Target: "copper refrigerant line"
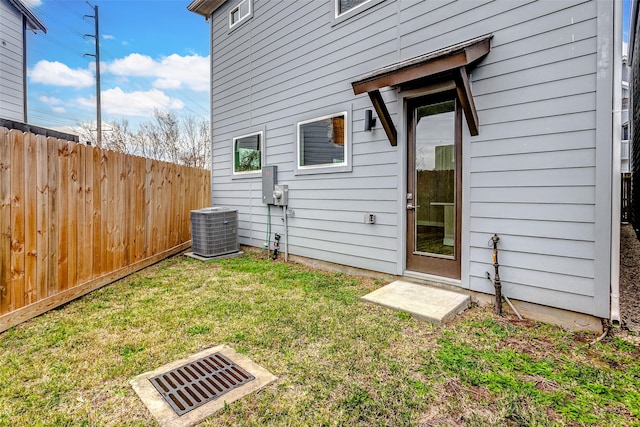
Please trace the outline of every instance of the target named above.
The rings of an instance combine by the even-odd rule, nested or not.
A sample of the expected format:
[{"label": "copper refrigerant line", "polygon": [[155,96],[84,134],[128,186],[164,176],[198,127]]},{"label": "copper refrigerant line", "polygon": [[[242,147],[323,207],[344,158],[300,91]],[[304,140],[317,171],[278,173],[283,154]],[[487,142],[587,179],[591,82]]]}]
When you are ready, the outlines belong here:
[{"label": "copper refrigerant line", "polygon": [[500,240],[499,235],[495,234],[489,239],[488,246],[493,247],[492,259],[494,268],[494,277],[492,280],[490,273],[486,271],[486,277],[493,283],[495,291],[495,297],[494,306],[496,314],[502,317],[502,298],[504,298],[507,303],[520,320],[523,320],[522,316],[518,312],[506,295],[502,295],[502,286],[499,271],[498,248],[498,243]]},{"label": "copper refrigerant line", "polygon": [[[502,298],[504,298],[508,305],[521,321],[523,318],[511,302],[507,296],[502,294],[502,286],[499,272],[498,249],[497,245],[500,240],[499,235],[495,234],[490,239],[488,243],[489,247],[493,246],[493,252],[492,257],[494,269],[494,279],[492,280],[489,271],[486,272],[486,277],[494,284],[495,292],[495,299],[494,306],[496,314],[502,316]],[[588,344],[588,346],[595,345],[607,336],[611,329],[611,323],[607,320],[603,320],[604,331],[601,336],[600,336]]]}]

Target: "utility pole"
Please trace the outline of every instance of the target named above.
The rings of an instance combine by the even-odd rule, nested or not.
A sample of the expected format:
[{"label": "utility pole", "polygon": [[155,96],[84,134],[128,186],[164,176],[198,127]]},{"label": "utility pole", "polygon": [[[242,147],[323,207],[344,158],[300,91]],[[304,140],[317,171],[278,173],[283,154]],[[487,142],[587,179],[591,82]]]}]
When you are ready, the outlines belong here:
[{"label": "utility pole", "polygon": [[95,34],[85,34],[86,37],[91,37],[95,39],[95,54],[86,54],[86,56],[94,56],[96,64],[96,101],[97,123],[97,127],[96,146],[100,148],[102,147],[102,130],[101,107],[101,91],[100,62],[99,33],[99,27],[98,6],[93,6],[88,2],[86,3],[94,9],[94,15],[84,15],[84,17],[94,19],[95,23]]}]

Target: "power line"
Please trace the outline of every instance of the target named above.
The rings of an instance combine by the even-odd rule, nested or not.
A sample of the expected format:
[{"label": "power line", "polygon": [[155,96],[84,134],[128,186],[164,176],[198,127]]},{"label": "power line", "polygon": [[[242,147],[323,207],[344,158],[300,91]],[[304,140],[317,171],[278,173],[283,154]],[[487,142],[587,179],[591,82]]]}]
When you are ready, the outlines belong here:
[{"label": "power line", "polygon": [[59,40],[48,35],[43,35],[42,40],[62,48],[80,57],[84,58],[84,54],[78,50],[75,49],[69,46],[63,42]]}]

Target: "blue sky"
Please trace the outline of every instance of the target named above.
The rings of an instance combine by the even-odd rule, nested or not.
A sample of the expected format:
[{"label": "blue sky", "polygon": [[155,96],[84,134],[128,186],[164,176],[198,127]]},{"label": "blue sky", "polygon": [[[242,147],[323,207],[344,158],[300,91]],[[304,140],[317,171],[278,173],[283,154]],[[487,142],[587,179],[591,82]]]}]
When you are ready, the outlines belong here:
[{"label": "blue sky", "polygon": [[629,24],[631,4],[631,0],[623,0],[623,43],[627,43],[629,39]]},{"label": "blue sky", "polygon": [[[190,0],[98,0],[89,3],[98,6],[100,33],[102,114],[104,121],[127,119],[133,126],[152,117],[154,108],[209,119],[209,25],[202,17],[186,10]],[[84,54],[95,52],[95,40],[83,35],[95,33],[94,20],[83,16],[95,14],[85,0],[24,0],[47,28],[47,34],[40,32],[28,36],[28,110],[29,123],[52,128],[62,128],[95,121],[95,58]]]},{"label": "blue sky", "polygon": [[[209,25],[202,17],[186,10],[190,0],[97,0],[90,3],[99,7],[100,28],[102,104],[103,121],[126,119],[133,126],[152,117],[154,108],[209,119]],[[83,35],[94,33],[94,21],[82,16],[93,15],[93,10],[85,0],[24,0],[47,27],[47,33],[30,34],[28,40],[28,63],[29,123],[52,128],[62,128],[95,121],[95,58],[84,55],[95,51],[94,39]],[[627,41],[631,0],[623,0],[623,39]]]}]

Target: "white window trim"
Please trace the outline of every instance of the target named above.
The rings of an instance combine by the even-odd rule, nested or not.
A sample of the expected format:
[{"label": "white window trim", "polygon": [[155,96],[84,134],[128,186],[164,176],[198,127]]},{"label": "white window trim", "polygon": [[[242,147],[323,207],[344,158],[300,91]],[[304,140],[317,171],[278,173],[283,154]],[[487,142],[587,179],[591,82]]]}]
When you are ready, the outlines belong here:
[{"label": "white window trim", "polygon": [[256,135],[259,135],[260,143],[260,154],[261,168],[264,164],[265,154],[265,150],[264,131],[257,131],[253,132],[232,138],[231,157],[231,161],[232,175],[234,178],[247,177],[261,176],[261,169],[248,171],[235,172],[235,155],[236,141],[240,139]]},{"label": "white window trim", "polygon": [[[253,0],[241,0],[234,6],[229,9],[228,13],[228,17],[229,31],[237,27],[242,23],[246,21],[253,16]],[[234,24],[232,21],[232,15],[234,11],[239,10],[243,3],[248,3],[248,11],[245,15],[240,17]]]},{"label": "white window trim", "polygon": [[341,13],[339,11],[339,0],[333,0],[333,25],[337,25],[343,22],[360,13],[370,9],[387,0],[368,0],[352,8]]},{"label": "white window trim", "polygon": [[[319,173],[342,172],[351,171],[350,151],[351,141],[351,126],[349,118],[349,114],[347,110],[330,114],[315,118],[297,122],[296,127],[296,148],[295,152],[296,158],[295,162],[297,174],[312,173]],[[336,117],[344,115],[344,161],[341,163],[301,166],[300,161],[301,148],[300,145],[300,131],[302,125]]]},{"label": "white window trim", "polygon": [[334,0],[334,4],[335,16],[336,19],[352,12],[357,13],[353,11],[355,11],[363,7],[366,7],[367,4],[372,2],[374,0],[367,0],[360,4],[352,8],[342,12],[342,13],[339,12],[339,8],[340,0]]}]

